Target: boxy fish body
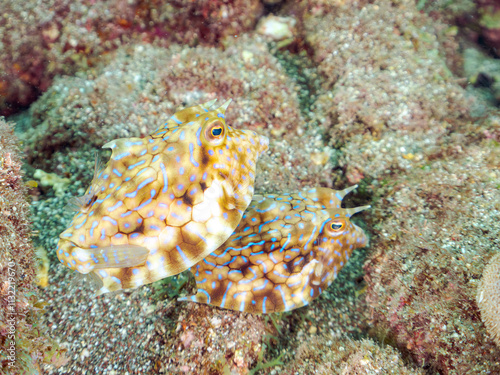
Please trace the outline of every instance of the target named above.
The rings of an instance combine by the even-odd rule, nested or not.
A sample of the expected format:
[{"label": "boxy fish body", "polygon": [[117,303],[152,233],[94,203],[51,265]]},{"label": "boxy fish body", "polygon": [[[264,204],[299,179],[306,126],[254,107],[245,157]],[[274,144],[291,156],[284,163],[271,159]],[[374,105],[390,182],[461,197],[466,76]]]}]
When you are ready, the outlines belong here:
[{"label": "boxy fish body", "polygon": [[98,294],[116,290],[137,287],[179,273],[195,264],[220,246],[234,231],[253,196],[256,163],[259,155],[267,149],[268,139],[248,130],[237,130],[226,124],[224,114],[229,102],[211,111],[212,102],[184,109],[173,115],[166,124],[145,138],[117,139],[102,146],[112,150],[111,158],[102,171],[97,170],[93,181],[84,196],[76,199],[78,210],[69,227],[60,236],[57,253],[62,264],[82,274],[89,274],[98,284]]},{"label": "boxy fish body", "polygon": [[342,209],[341,202],[346,194],[356,186],[340,191],[324,188],[312,189],[293,194],[255,196],[235,231],[221,247],[191,268],[197,284],[197,293],[193,296],[181,298],[181,300],[210,304],[228,309],[256,313],[267,313],[291,310],[306,305],[317,297],[331,284],[354,250],[367,245],[367,238],[362,229],[350,221],[350,216],[370,206]]}]

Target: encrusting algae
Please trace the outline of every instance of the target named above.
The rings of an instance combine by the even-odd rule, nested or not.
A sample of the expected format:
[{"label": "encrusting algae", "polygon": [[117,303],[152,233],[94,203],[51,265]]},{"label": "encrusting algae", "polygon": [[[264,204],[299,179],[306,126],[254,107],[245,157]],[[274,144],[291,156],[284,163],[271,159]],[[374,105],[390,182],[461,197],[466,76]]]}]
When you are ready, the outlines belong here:
[{"label": "encrusting algae", "polygon": [[61,263],[73,270],[90,276],[98,285],[97,294],[144,285],[184,271],[217,249],[234,231],[253,196],[256,164],[258,157],[268,148],[268,139],[250,130],[237,130],[226,124],[224,115],[230,101],[218,108],[211,109],[216,100],[178,111],[162,126],[145,138],[116,139],[102,146],[112,150],[111,158],[102,171],[97,170],[95,177],[84,196],[74,200],[79,208],[68,229],[61,233],[57,253]]},{"label": "encrusting algae", "polygon": [[367,238],[362,229],[349,220],[352,215],[370,207],[341,208],[341,200],[357,186],[340,191],[324,188],[309,189],[293,194],[255,196],[235,231],[227,241],[214,252],[191,268],[196,280],[198,290],[196,295],[179,299],[214,305],[228,309],[256,313],[266,313],[288,311],[308,304],[317,297],[331,284],[354,250],[367,245]]}]

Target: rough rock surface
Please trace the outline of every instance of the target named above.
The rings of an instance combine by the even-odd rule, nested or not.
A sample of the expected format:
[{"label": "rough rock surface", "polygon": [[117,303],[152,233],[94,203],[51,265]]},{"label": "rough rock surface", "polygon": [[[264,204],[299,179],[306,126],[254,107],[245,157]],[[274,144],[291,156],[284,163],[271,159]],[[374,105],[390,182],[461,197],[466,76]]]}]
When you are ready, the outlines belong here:
[{"label": "rough rock surface", "polygon": [[90,1],[52,0],[45,1],[31,0],[25,1],[4,0],[0,6],[0,114],[11,114],[28,105],[49,88],[57,74],[73,74],[77,71],[84,71],[100,62],[102,55],[135,41],[151,42],[155,41],[164,45],[175,43],[192,46],[201,44],[218,45],[225,37],[237,35],[251,29],[261,13],[262,6],[258,0],[245,1],[239,0],[223,1],[203,0],[195,2],[184,0],[163,1],[119,0]]},{"label": "rough rock surface", "polygon": [[22,161],[18,140],[13,131],[13,125],[0,118],[0,332],[2,339],[0,343],[0,366],[9,373],[23,373],[38,370],[43,362],[59,365],[65,361],[59,349],[58,345],[49,338],[44,327],[32,329],[38,325],[44,305],[39,299],[34,282],[36,274],[35,254],[31,238],[33,234],[30,224],[29,204],[26,198],[28,189],[23,180]]}]

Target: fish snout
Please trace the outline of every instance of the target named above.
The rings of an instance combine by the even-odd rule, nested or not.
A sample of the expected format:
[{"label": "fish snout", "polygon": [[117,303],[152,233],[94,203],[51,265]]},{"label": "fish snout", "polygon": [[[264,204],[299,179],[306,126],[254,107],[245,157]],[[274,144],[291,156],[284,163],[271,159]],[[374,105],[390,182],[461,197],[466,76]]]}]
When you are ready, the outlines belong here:
[{"label": "fish snout", "polygon": [[369,239],[364,230],[355,224],[353,224],[353,225],[355,229],[355,242],[356,248],[361,248],[365,247],[369,245]]},{"label": "fish snout", "polygon": [[267,149],[268,151],[269,142],[269,138],[265,136],[261,135],[259,135],[259,144],[258,151],[259,155],[262,155]]},{"label": "fish snout", "polygon": [[269,141],[268,137],[261,135],[252,130],[246,129],[244,130],[236,130],[234,135],[241,135],[241,140],[243,140],[242,147],[247,147],[253,153],[255,158],[257,158],[263,154],[267,150],[269,145]]}]

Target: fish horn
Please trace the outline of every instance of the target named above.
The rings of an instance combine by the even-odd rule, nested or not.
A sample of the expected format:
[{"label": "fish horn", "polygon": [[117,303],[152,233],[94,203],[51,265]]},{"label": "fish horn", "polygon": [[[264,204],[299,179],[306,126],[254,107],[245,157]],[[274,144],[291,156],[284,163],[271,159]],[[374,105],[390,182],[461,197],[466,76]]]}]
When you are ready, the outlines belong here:
[{"label": "fish horn", "polygon": [[343,190],[337,191],[337,196],[340,196],[341,201],[345,196],[358,187],[358,185],[357,184]]},{"label": "fish horn", "polygon": [[207,109],[207,110],[211,107],[216,103],[218,99],[217,98],[210,101],[200,105],[203,109]]},{"label": "fish horn", "polygon": [[349,217],[353,216],[355,214],[367,209],[371,208],[370,204],[365,206],[363,206],[351,208],[347,208],[345,209],[346,213],[346,216]]},{"label": "fish horn", "polygon": [[218,108],[218,109],[221,113],[225,113],[225,112],[232,101],[232,99],[228,99],[225,103]]}]

